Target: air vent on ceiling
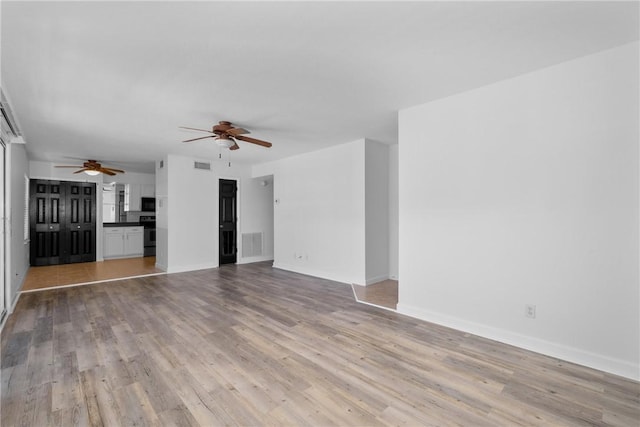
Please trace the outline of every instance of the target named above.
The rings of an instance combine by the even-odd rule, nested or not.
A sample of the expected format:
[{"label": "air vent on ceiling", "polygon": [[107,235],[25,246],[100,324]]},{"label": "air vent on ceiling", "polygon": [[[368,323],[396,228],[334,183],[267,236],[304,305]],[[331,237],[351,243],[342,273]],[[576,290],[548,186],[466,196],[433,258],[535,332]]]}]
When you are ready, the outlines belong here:
[{"label": "air vent on ceiling", "polygon": [[242,233],[242,258],[250,257],[261,256],[263,252],[262,243],[262,232],[258,232],[254,233]]},{"label": "air vent on ceiling", "polygon": [[211,163],[194,161],[194,168],[196,169],[207,170],[211,170]]}]

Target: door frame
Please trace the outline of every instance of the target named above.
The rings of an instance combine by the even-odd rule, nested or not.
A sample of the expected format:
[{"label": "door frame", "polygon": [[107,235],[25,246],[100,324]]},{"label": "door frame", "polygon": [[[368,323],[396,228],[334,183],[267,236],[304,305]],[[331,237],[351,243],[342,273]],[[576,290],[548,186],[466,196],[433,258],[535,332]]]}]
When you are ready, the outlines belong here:
[{"label": "door frame", "polygon": [[0,204],[0,325],[2,325],[8,312],[7,302],[10,297],[10,293],[7,284],[11,282],[8,280],[7,255],[6,211],[7,211],[6,194],[7,194],[6,187],[7,176],[6,173],[6,158],[7,152],[4,140],[0,136],[0,190],[2,198]]}]

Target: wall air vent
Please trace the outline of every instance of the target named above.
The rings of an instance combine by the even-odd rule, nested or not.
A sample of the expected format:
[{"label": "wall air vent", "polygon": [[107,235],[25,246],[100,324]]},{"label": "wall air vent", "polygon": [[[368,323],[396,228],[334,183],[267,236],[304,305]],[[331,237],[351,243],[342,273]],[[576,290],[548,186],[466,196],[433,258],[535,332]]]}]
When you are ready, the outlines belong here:
[{"label": "wall air vent", "polygon": [[262,232],[258,232],[254,233],[242,233],[242,256],[243,258],[259,256],[263,255],[262,240]]},{"label": "wall air vent", "polygon": [[194,164],[194,168],[196,169],[207,170],[211,170],[211,163],[205,162],[201,162],[195,161]]},{"label": "wall air vent", "polygon": [[164,166],[164,160],[160,160],[159,163],[159,167],[161,170]]}]

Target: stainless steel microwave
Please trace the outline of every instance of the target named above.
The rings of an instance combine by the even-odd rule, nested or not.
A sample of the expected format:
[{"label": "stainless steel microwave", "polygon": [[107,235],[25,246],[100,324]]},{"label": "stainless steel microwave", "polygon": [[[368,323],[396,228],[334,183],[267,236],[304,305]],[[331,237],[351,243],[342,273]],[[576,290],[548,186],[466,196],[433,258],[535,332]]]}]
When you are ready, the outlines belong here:
[{"label": "stainless steel microwave", "polygon": [[155,212],[155,206],[156,208],[155,202],[155,198],[151,197],[142,197],[141,200],[141,211],[148,212]]}]

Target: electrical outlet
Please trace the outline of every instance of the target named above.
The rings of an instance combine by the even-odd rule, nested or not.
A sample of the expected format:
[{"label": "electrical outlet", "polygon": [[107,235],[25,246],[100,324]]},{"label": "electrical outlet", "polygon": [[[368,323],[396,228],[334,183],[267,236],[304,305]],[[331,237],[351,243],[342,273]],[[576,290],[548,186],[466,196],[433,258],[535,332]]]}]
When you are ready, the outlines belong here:
[{"label": "electrical outlet", "polygon": [[525,306],[525,316],[528,318],[536,319],[536,306],[534,305],[528,304],[526,305]]}]

